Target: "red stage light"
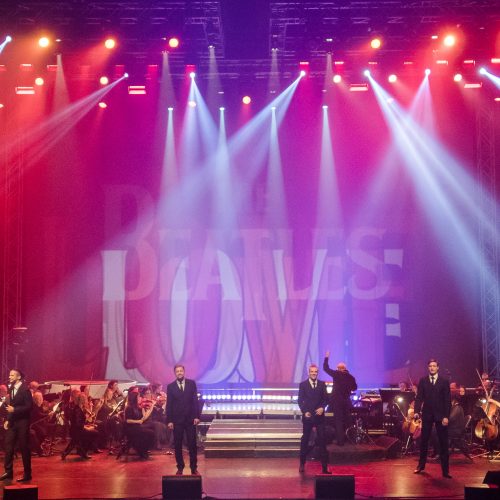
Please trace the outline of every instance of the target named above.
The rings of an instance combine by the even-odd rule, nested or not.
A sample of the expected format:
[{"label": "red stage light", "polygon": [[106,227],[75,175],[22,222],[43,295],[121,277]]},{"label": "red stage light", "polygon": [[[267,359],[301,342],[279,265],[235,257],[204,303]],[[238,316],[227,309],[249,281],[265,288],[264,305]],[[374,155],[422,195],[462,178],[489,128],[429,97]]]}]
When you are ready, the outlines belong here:
[{"label": "red stage light", "polygon": [[4,108],[4,104],[2,103],[0,103],[0,109]]},{"label": "red stage light", "polygon": [[478,89],[482,87],[482,82],[478,82],[476,83],[467,83],[464,85],[464,89]]},{"label": "red stage light", "polygon": [[447,47],[453,47],[456,43],[457,40],[455,35],[451,34],[449,34],[445,36],[443,40],[443,45]]},{"label": "red stage light", "polygon": [[112,38],[109,38],[105,40],[104,44],[105,48],[109,49],[110,50],[114,48],[115,48],[116,44],[116,40]]},{"label": "red stage light", "polygon": [[309,62],[305,61],[301,61],[300,63],[299,61],[300,76],[303,77],[307,76],[309,73]]},{"label": "red stage light", "polygon": [[173,37],[169,39],[168,43],[169,47],[174,49],[179,47],[180,42],[178,38],[174,37]]},{"label": "red stage light", "polygon": [[342,79],[341,75],[337,74],[335,76],[334,74],[333,81],[334,83],[339,84],[342,80]]},{"label": "red stage light", "polygon": [[375,38],[371,40],[370,45],[372,49],[378,49],[381,47],[382,43],[380,38]]},{"label": "red stage light", "polygon": [[102,101],[98,103],[98,105],[101,109],[105,109],[107,108],[107,104],[104,102]]},{"label": "red stage light", "polygon": [[496,57],[492,58],[491,59],[491,63],[494,64],[500,64],[500,58]]},{"label": "red stage light", "polygon": [[44,36],[45,37],[41,37],[38,41],[38,45],[43,48],[45,48],[49,46],[50,45],[50,41],[49,38]]},{"label": "red stage light", "polygon": [[44,79],[40,77],[37,77],[35,80],[35,84],[38,86],[40,86],[44,85]]},{"label": "red stage light", "polygon": [[106,76],[101,76],[99,81],[101,85],[106,86],[104,85],[108,85],[109,81],[109,78]]},{"label": "red stage light", "polygon": [[251,103],[251,97],[247,95],[242,98],[242,100],[243,104],[248,105]]},{"label": "red stage light", "polygon": [[362,84],[351,84],[349,88],[349,91],[354,92],[361,92],[368,91],[369,87],[368,88],[368,84],[364,83]]},{"label": "red stage light", "polygon": [[390,83],[395,83],[397,80],[397,75],[393,74],[391,74],[390,76],[389,74],[388,81]]},{"label": "red stage light", "polygon": [[34,87],[30,87],[22,86],[20,87],[15,87],[15,93],[18,95],[33,95],[35,94],[35,90]]},{"label": "red stage light", "polygon": [[131,95],[145,95],[146,93],[146,87],[143,85],[136,85],[132,86],[128,86],[128,94]]},{"label": "red stage light", "polygon": [[462,81],[463,78],[461,74],[460,73],[456,73],[458,74],[455,74],[453,79],[454,79],[455,82],[459,82]]}]

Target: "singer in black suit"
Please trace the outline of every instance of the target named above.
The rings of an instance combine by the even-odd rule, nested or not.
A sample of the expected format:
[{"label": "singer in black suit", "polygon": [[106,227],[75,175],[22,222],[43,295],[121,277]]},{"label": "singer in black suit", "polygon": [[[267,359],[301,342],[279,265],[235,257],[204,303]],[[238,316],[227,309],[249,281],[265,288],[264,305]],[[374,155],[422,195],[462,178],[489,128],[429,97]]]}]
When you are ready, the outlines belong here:
[{"label": "singer in black suit", "polygon": [[316,443],[319,447],[323,474],[328,474],[332,473],[328,469],[328,455],[326,447],[325,422],[324,410],[328,402],[328,397],[325,382],[318,380],[318,366],[311,364],[308,371],[309,377],[299,385],[298,405],[302,413],[303,433],[301,440],[299,472],[304,472],[305,464],[308,452],[310,451],[309,446],[310,435],[314,427],[316,427],[317,438]]},{"label": "singer in black suit", "polygon": [[449,381],[438,374],[439,370],[439,363],[434,359],[430,359],[428,365],[428,375],[420,379],[418,386],[415,404],[415,419],[419,418],[421,412],[422,422],[422,428],[419,464],[413,473],[420,474],[425,468],[428,450],[428,444],[431,434],[433,425],[435,425],[440,449],[440,458],[443,477],[450,478],[449,471],[448,432],[448,427],[451,408],[451,398],[450,385]]},{"label": "singer in black suit", "polygon": [[192,380],[185,378],[185,368],[181,365],[175,365],[174,370],[176,380],[167,386],[167,398],[166,409],[167,425],[169,429],[173,430],[175,455],[177,466],[177,475],[183,474],[183,470],[185,465],[182,450],[182,442],[185,433],[188,446],[190,461],[191,474],[198,474],[197,462],[196,427],[200,420],[200,411],[196,383]]},{"label": "singer in black suit", "polygon": [[0,480],[13,479],[13,465],[14,453],[17,446],[21,452],[24,470],[24,475],[16,480],[20,482],[30,481],[32,477],[31,464],[31,454],[29,442],[30,425],[30,421],[32,406],[32,394],[27,384],[23,382],[24,376],[20,370],[16,369],[12,369],[9,373],[9,394],[10,402],[7,406],[7,416],[6,421],[8,426],[5,437],[5,453],[4,466],[5,470],[4,474],[0,476]]}]

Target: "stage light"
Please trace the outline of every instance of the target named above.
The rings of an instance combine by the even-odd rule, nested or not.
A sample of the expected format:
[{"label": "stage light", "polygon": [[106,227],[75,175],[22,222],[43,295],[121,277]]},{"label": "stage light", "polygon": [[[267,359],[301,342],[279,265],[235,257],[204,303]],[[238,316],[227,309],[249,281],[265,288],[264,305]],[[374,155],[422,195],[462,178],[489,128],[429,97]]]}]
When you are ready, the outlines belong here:
[{"label": "stage light", "polygon": [[189,100],[188,102],[188,106],[192,108],[195,108],[196,106],[196,102],[193,100]]},{"label": "stage light", "polygon": [[400,396],[396,398],[397,403],[402,403],[404,400],[404,398]]},{"label": "stage light", "polygon": [[242,99],[242,103],[246,105],[249,105],[251,102],[251,97],[247,95],[245,95]]},{"label": "stage light", "polygon": [[173,107],[169,107],[167,108],[169,112],[171,112],[175,109]]},{"label": "stage light", "polygon": [[101,76],[99,81],[102,86],[103,84],[103,86],[108,84],[109,82],[109,78],[106,76]]},{"label": "stage light", "polygon": [[224,112],[225,110],[225,108],[223,107],[219,107],[219,111]]},{"label": "stage light", "polygon": [[50,41],[49,38],[45,37],[41,37],[38,41],[38,45],[43,48],[45,48],[49,46],[50,45]]},{"label": "stage light", "polygon": [[143,85],[130,85],[132,86],[128,86],[128,94],[131,95],[145,95],[146,93],[146,87]]},{"label": "stage light", "polygon": [[274,111],[272,112],[276,111],[276,106],[272,106],[271,109],[271,111]]},{"label": "stage light", "polygon": [[110,50],[115,48],[116,44],[116,43],[115,39],[111,38],[109,38],[105,40],[104,45],[106,49]]},{"label": "stage light", "polygon": [[189,73],[189,77],[192,79],[194,79],[196,77],[196,73],[192,71],[192,72]]},{"label": "stage light", "polygon": [[370,72],[367,68],[366,71],[365,69],[363,73],[364,75],[364,76],[368,77],[370,76]]},{"label": "stage light", "polygon": [[474,82],[472,83],[467,83],[464,85],[464,89],[478,89],[482,87],[482,82]]},{"label": "stage light", "polygon": [[180,43],[178,38],[174,37],[173,37],[169,39],[168,43],[169,47],[174,49],[179,47],[179,45]]},{"label": "stage light", "polygon": [[2,103],[0,103],[0,109],[4,108],[4,104]]},{"label": "stage light", "polygon": [[307,76],[306,75],[306,71],[305,70],[301,70],[300,72],[300,76],[303,77]]},{"label": "stage light", "polygon": [[[495,97],[494,100],[496,102],[500,102],[500,97]],[[3,107],[3,106],[4,105],[0,106]]]},{"label": "stage light", "polygon": [[5,39],[5,42],[8,43],[12,41],[12,37],[8,35],[7,35]]},{"label": "stage light", "polygon": [[35,94],[35,90],[34,87],[18,86],[20,87],[15,87],[15,93],[18,95],[33,95]]},{"label": "stage light", "polygon": [[370,45],[372,49],[378,49],[381,47],[382,43],[380,38],[375,38],[371,40]]},{"label": "stage light", "polygon": [[104,102],[102,101],[98,103],[98,105],[101,109],[105,109],[107,108],[107,104]]},{"label": "stage light", "polygon": [[439,65],[448,65],[448,60],[436,60],[436,64]]},{"label": "stage light", "polygon": [[35,80],[35,84],[38,86],[40,86],[44,85],[44,79],[40,77],[37,77]]},{"label": "stage light", "polygon": [[459,82],[462,81],[463,78],[461,74],[459,73],[458,73],[454,75],[453,79],[455,82]]},{"label": "stage light", "polygon": [[443,45],[447,47],[453,47],[456,43],[456,36],[452,34],[447,34],[443,40]]},{"label": "stage light", "polygon": [[389,74],[388,81],[390,83],[395,83],[397,80],[397,75],[393,74],[391,74],[390,76]]},{"label": "stage light", "polygon": [[425,75],[428,76],[431,74],[431,70],[427,68],[425,71]]},{"label": "stage light", "polygon": [[500,64],[500,58],[496,57],[492,58],[491,59],[491,63],[494,64]]},{"label": "stage light", "polygon": [[128,73],[124,73],[123,76],[126,80],[127,79],[129,78],[129,74]]},{"label": "stage light", "polygon": [[324,105],[323,104],[322,109],[326,111],[327,109],[328,111],[328,105]]},{"label": "stage light", "polygon": [[333,82],[337,84],[341,83],[342,79],[341,75],[337,74],[333,76]]},{"label": "stage light", "polygon": [[487,70],[483,67],[482,66],[479,70],[479,73],[483,75],[485,75],[487,72]]},{"label": "stage light", "polygon": [[300,73],[299,73],[301,77],[304,77],[308,75],[310,67],[308,61],[300,61],[299,64]]},{"label": "stage light", "polygon": [[350,92],[363,92],[368,91],[369,88],[367,83],[364,83],[360,84],[350,84],[349,89]]},{"label": "stage light", "polygon": [[433,35],[432,34],[431,39],[436,40],[438,39],[438,35]]}]

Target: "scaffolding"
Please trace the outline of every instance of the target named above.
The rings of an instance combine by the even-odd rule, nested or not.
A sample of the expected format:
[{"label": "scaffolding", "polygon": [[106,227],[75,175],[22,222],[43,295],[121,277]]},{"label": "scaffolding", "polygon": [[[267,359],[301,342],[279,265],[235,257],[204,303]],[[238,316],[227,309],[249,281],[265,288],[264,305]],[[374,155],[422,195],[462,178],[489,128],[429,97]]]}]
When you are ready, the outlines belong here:
[{"label": "scaffolding", "polygon": [[477,110],[476,123],[477,158],[476,162],[478,181],[479,199],[482,204],[480,219],[478,220],[479,240],[481,251],[481,274],[480,278],[482,343],[483,353],[483,370],[496,377],[500,377],[500,300],[498,262],[499,258],[498,237],[499,231],[496,195],[497,191],[497,183],[495,167],[494,109],[486,102]]}]

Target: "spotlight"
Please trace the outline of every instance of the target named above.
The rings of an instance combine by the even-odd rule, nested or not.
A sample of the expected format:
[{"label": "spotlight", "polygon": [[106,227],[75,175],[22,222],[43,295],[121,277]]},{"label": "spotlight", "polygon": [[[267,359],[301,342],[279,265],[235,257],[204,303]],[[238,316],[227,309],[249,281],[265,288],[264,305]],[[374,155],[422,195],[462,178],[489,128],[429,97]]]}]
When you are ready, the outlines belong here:
[{"label": "spotlight", "polygon": [[127,79],[129,78],[129,74],[128,73],[124,73],[123,76],[126,80]]},{"label": "spotlight", "polygon": [[4,104],[2,103],[0,103],[0,109],[4,108]]},{"label": "spotlight", "polygon": [[300,72],[300,76],[303,77],[307,76],[306,75],[306,71],[305,70],[301,70]]},{"label": "spotlight", "polygon": [[366,71],[365,69],[363,73],[364,75],[364,76],[368,77],[370,76],[370,72],[367,68]]},{"label": "spotlight", "polygon": [[323,105],[322,108],[324,111],[328,110],[328,105]]},{"label": "spotlight", "polygon": [[453,47],[456,43],[456,39],[455,35],[451,34],[447,34],[443,40],[443,45],[447,47]]},{"label": "spotlight", "polygon": [[453,79],[455,82],[459,82],[462,81],[463,78],[461,74],[459,73],[458,73],[454,75]]},{"label": "spotlight", "polygon": [[194,79],[196,77],[196,73],[194,72],[190,72],[189,75],[191,79]]},{"label": "spotlight", "polygon": [[99,81],[101,85],[108,85],[109,81],[109,78],[106,76],[101,76]]},{"label": "spotlight", "polygon": [[390,83],[395,83],[397,80],[397,75],[393,74],[391,74],[390,76],[389,74],[388,81]]},{"label": "spotlight", "polygon": [[195,108],[196,106],[196,102],[193,100],[189,100],[188,102],[188,106],[192,108]]},{"label": "spotlight", "polygon": [[425,70],[425,75],[428,76],[431,74],[431,70],[428,68],[426,69]]},{"label": "spotlight", "polygon": [[44,83],[44,82],[43,78],[39,77],[38,76],[35,80],[35,84],[38,86],[42,86]]},{"label": "spotlight", "polygon": [[251,97],[247,95],[245,95],[242,99],[243,104],[248,105],[251,103]]},{"label": "spotlight", "polygon": [[299,64],[300,73],[299,73],[301,77],[306,77],[309,72],[310,67],[308,61],[300,61]]},{"label": "spotlight", "polygon": [[335,74],[333,78],[333,82],[337,84],[341,82],[342,80],[342,78],[340,74]]},{"label": "spotlight", "polygon": [[12,41],[12,37],[8,35],[7,35],[5,39],[5,42],[8,43]]},{"label": "spotlight", "polygon": [[174,37],[173,37],[169,39],[168,43],[169,47],[174,49],[179,47],[180,42],[178,38]]},{"label": "spotlight", "polygon": [[106,49],[110,50],[115,48],[116,44],[116,43],[115,39],[111,38],[109,38],[105,40],[104,45]]},{"label": "spotlight", "polygon": [[224,112],[225,110],[225,108],[223,107],[219,107],[219,111]]},{"label": "spotlight", "polygon": [[49,46],[50,45],[50,41],[49,38],[45,37],[41,37],[38,41],[39,46],[43,48],[45,48]]},{"label": "spotlight", "polygon": [[167,108],[169,112],[173,112],[174,107],[173,109],[173,107],[169,107]]},{"label": "spotlight", "polygon": [[375,38],[371,40],[370,45],[372,49],[378,49],[381,47],[382,43],[380,39],[381,38]]},{"label": "spotlight", "polygon": [[276,111],[276,106],[272,106],[271,109],[273,112]]},{"label": "spotlight", "polygon": [[479,72],[482,76],[483,75],[487,74],[487,70],[483,67],[482,66],[479,70]]},{"label": "spotlight", "polygon": [[103,109],[107,108],[107,104],[104,102],[102,101],[98,103],[98,106],[102,109]]}]

